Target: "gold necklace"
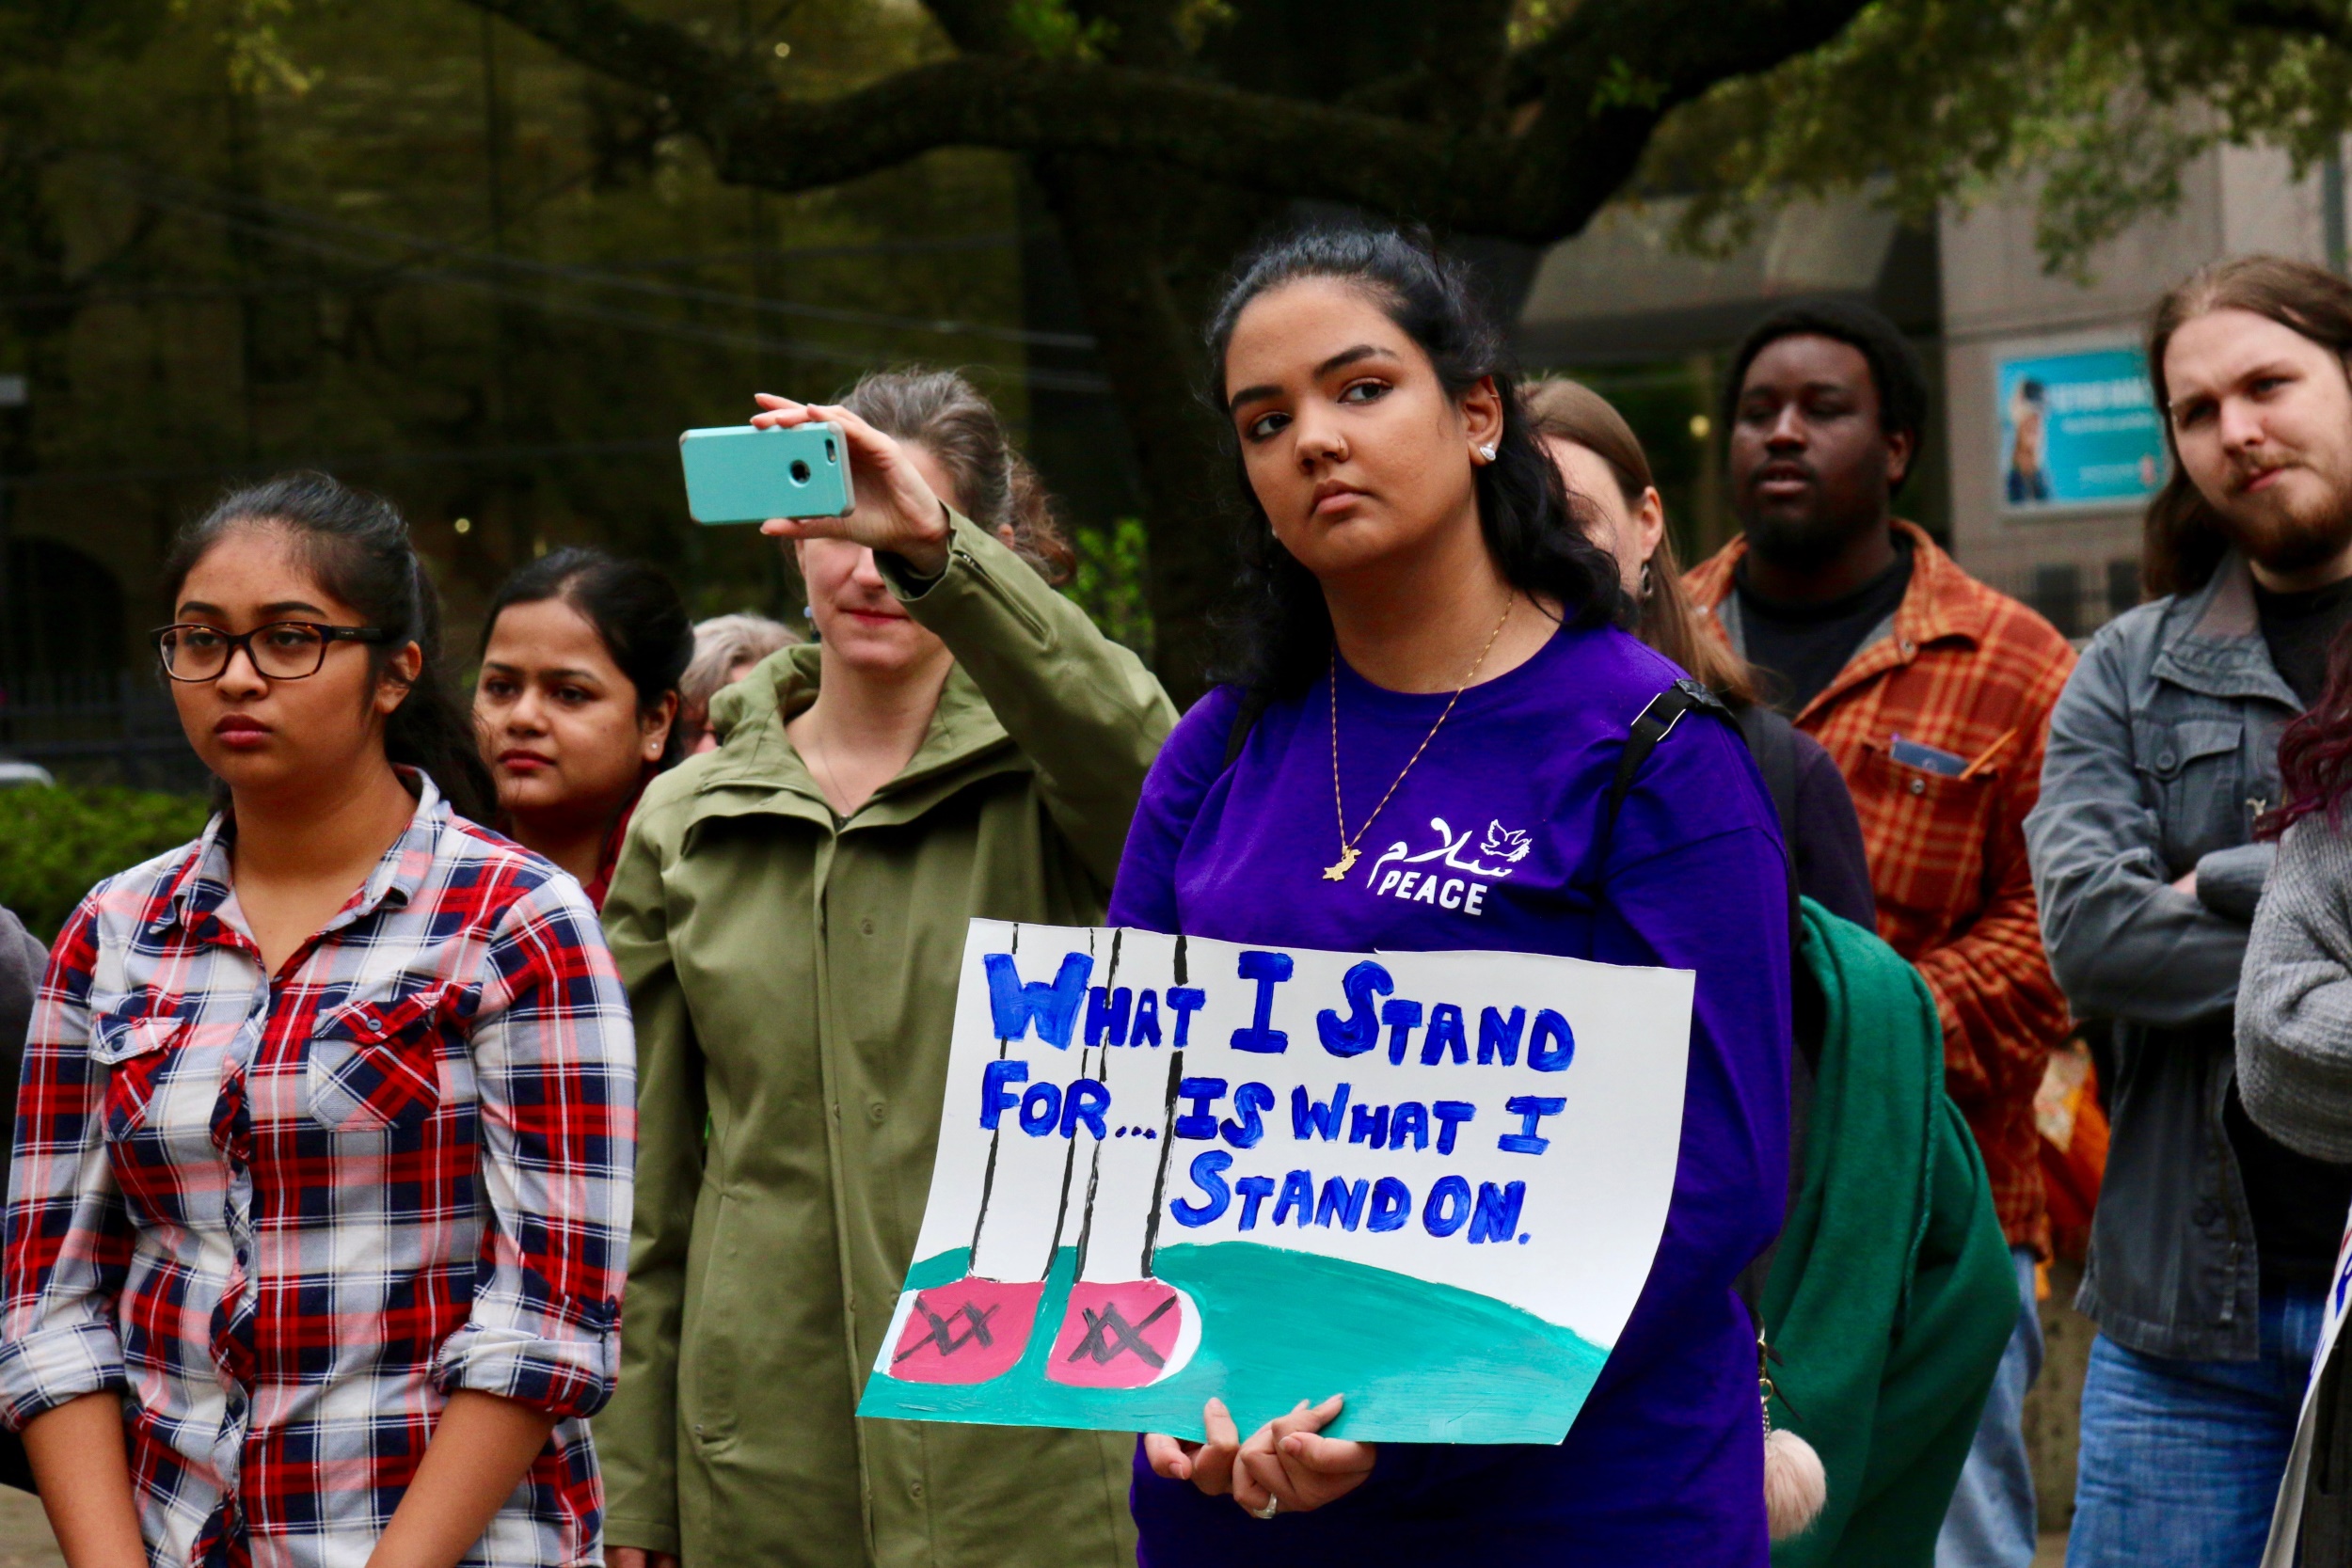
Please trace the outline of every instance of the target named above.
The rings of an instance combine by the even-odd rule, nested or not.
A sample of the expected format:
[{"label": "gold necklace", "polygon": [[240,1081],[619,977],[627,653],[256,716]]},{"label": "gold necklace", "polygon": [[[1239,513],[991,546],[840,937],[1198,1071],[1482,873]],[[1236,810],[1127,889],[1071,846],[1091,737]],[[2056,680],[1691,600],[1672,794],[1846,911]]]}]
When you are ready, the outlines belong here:
[{"label": "gold necklace", "polygon": [[1322,872],[1323,879],[1338,882],[1343,880],[1359,856],[1359,844],[1443,725],[1462,693],[1472,683],[1517,603],[1514,593],[1478,657],[1419,746],[1352,837],[1347,832],[1341,788],[1335,638],[1330,659],[1331,715],[1331,747],[1335,808],[1341,848],[1340,858]]}]

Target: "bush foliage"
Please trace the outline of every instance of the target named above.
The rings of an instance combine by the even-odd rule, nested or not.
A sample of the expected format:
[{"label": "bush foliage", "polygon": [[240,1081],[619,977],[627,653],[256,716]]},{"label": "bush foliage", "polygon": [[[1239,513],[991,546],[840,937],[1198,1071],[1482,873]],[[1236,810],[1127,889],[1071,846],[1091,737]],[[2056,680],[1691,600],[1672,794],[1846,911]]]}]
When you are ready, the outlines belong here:
[{"label": "bush foliage", "polygon": [[114,787],[22,787],[0,792],[0,902],[17,913],[38,939],[52,942],[84,895],[100,879],[198,836],[207,819],[208,807],[202,799]]},{"label": "bush foliage", "polygon": [[1148,594],[1148,534],[1143,519],[1127,515],[1105,530],[1081,525],[1073,529],[1076,568],[1065,591],[1075,599],[1106,636],[1131,648],[1149,664],[1153,655],[1153,629]]}]

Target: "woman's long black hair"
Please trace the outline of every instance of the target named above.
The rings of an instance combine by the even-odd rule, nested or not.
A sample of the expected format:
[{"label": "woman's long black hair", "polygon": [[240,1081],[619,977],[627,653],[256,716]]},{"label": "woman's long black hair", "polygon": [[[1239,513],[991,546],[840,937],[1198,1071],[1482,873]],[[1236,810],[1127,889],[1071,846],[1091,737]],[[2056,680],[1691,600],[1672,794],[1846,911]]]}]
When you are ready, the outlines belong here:
[{"label": "woman's long black hair", "polygon": [[389,761],[418,768],[431,778],[455,813],[486,824],[496,814],[496,792],[480,753],[469,708],[459,701],[442,663],[440,601],[414,548],[406,522],[390,502],[318,472],[295,471],[227,494],[199,519],[181,530],[162,573],[170,605],[176,606],[188,573],[216,543],[239,528],[259,527],[281,530],[296,546],[322,588],[355,610],[365,624],[389,629],[392,639],[368,648],[373,667],[380,677],[401,647],[413,641],[423,654],[421,673],[385,723],[385,748]]},{"label": "woman's long black hair", "polygon": [[1326,601],[1316,578],[1280,545],[1248,482],[1224,398],[1227,352],[1237,319],[1249,303],[1276,287],[1311,278],[1331,278],[1359,287],[1428,357],[1448,395],[1457,398],[1490,377],[1501,401],[1503,423],[1494,460],[1473,469],[1481,528],[1487,549],[1506,581],[1532,596],[1555,601],[1567,624],[1590,624],[1621,615],[1623,595],[1614,561],[1581,528],[1556,468],[1536,440],[1523,407],[1504,332],[1481,299],[1465,266],[1438,253],[1425,238],[1393,229],[1317,225],[1275,240],[1244,257],[1209,326],[1210,391],[1231,444],[1242,519],[1238,593],[1223,626],[1227,646],[1218,677],[1271,698],[1300,695],[1327,670],[1333,636]]},{"label": "woman's long black hair", "polygon": [[[558,549],[517,569],[501,584],[485,618],[481,652],[485,652],[501,613],[513,605],[561,599],[593,626],[612,659],[634,687],[640,717],[649,717],[659,711],[664,695],[680,695],[680,682],[695,650],[693,627],[676,586],[659,569],[644,562],[622,560],[594,548],[572,546]],[[685,756],[686,730],[675,713],[660,767],[665,769]]]}]

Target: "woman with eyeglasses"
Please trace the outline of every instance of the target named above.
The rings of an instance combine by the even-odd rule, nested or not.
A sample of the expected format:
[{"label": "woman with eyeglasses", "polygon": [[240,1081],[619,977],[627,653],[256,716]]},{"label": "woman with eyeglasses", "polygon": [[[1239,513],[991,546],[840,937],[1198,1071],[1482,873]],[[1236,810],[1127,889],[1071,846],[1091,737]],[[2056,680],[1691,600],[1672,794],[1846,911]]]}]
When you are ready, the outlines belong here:
[{"label": "woman with eyeglasses", "polygon": [[628,1009],[594,913],[574,880],[473,823],[494,805],[468,719],[437,671],[437,604],[396,511],[319,474],[294,474],[230,496],[183,533],[166,567],[174,620],[155,639],[187,738],[222,784],[225,803],[199,840],[104,880],[81,904],[53,949],[27,1043],[0,1276],[0,1421],[22,1432],[51,1522],[74,1568],[278,1563],[308,1568],[573,1567],[600,1551],[601,1486],[585,1423],[612,1388],[633,1180],[633,1050]]}]

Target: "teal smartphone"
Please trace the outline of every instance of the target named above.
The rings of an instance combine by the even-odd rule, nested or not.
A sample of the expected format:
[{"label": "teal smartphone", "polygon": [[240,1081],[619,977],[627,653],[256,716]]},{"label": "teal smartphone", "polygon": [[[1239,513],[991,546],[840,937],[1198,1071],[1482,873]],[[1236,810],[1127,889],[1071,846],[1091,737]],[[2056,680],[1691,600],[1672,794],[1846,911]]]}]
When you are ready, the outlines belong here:
[{"label": "teal smartphone", "polygon": [[787,428],[762,429],[747,425],[686,430],[679,438],[689,514],[698,524],[716,525],[789,518],[846,515],[854,506],[846,443],[836,425],[814,421]]}]

